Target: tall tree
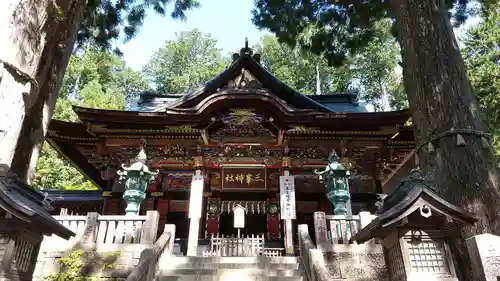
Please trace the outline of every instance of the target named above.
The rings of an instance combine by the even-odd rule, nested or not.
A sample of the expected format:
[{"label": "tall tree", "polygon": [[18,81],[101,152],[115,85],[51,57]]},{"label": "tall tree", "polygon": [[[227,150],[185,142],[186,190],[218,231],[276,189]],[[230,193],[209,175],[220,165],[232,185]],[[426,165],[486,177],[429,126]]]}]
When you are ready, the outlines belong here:
[{"label": "tall tree", "polygon": [[143,71],[148,78],[155,86],[157,91],[167,94],[183,94],[193,87],[205,82],[219,74],[228,64],[229,60],[222,55],[222,50],[217,47],[217,40],[213,38],[210,34],[206,34],[197,29],[178,33],[174,40],[167,40],[164,46],[155,52],[145,67]]},{"label": "tall tree", "polygon": [[[355,78],[355,73],[350,68],[350,64],[338,69],[328,66],[327,61],[321,57],[304,51],[299,48],[292,48],[285,44],[280,44],[274,35],[264,35],[260,40],[259,44],[254,46],[254,50],[262,55],[261,61],[268,71],[293,88],[305,94],[315,94],[318,89],[323,93],[334,92],[339,93],[348,91],[349,82]],[[319,86],[317,83],[319,79]]]},{"label": "tall tree", "polygon": [[[500,218],[497,214],[497,203],[500,199],[499,175],[485,125],[478,115],[479,111],[453,31],[452,18],[458,23],[463,22],[467,17],[469,1],[443,0],[416,1],[412,0],[361,1],[257,0],[253,23],[264,28],[268,28],[283,41],[292,44],[298,43],[310,51],[323,54],[332,64],[342,63],[346,56],[370,42],[374,34],[374,23],[380,19],[392,16],[394,20],[394,30],[401,48],[404,85],[412,112],[413,125],[420,165],[439,188],[439,193],[449,201],[476,214],[481,219],[475,226],[466,230],[465,236],[488,232],[500,235]],[[456,243],[455,248],[462,280],[478,280],[473,275],[464,245]],[[479,1],[484,12],[488,12],[499,1]],[[315,33],[306,32],[312,25]],[[429,142],[435,149],[430,149]],[[453,16],[449,11],[453,8]]]},{"label": "tall tree", "polygon": [[497,6],[484,18],[475,26],[466,31],[464,38],[462,51],[468,71],[469,78],[472,84],[475,96],[477,98],[480,110],[485,119],[490,131],[493,135],[493,141],[496,148],[497,164],[500,164],[500,60],[500,29],[498,25],[500,21],[500,6]]},{"label": "tall tree", "polygon": [[[56,106],[53,118],[58,120],[78,122],[78,118],[72,109],[72,104],[85,107],[124,110],[127,99],[134,98],[136,91],[143,91],[147,89],[147,83],[140,73],[128,68],[119,57],[94,45],[90,45],[81,51],[76,53],[71,57]],[[42,151],[37,163],[33,186],[40,188],[79,189],[88,189],[95,188],[92,183],[84,179],[81,173],[46,143],[44,143]]]},{"label": "tall tree", "polygon": [[27,171],[35,165],[47,128],[52,116],[65,70],[76,41],[80,44],[91,39],[104,48],[110,48],[110,42],[123,34],[128,40],[136,34],[146,15],[146,11],[151,9],[163,15],[167,12],[169,2],[174,4],[171,16],[175,18],[185,18],[184,11],[199,5],[197,0],[137,0],[123,1],[101,0],[8,0],[0,2],[0,42],[2,42],[2,56],[0,60],[0,130],[0,163],[5,164],[22,177],[28,180]]},{"label": "tall tree", "polygon": [[361,48],[357,54],[352,54],[353,58],[349,64],[355,69],[361,87],[360,92],[363,98],[374,103],[376,110],[387,111],[391,111],[391,105],[399,102],[398,91],[401,91],[402,78],[397,71],[400,50],[395,39],[390,32],[392,24],[389,19],[383,19],[374,23],[374,38],[367,45]]}]

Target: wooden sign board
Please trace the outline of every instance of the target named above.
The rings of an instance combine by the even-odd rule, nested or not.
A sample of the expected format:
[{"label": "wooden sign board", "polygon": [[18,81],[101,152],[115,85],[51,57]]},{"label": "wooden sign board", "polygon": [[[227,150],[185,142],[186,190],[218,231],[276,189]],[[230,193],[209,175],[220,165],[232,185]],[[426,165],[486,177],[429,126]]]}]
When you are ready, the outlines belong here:
[{"label": "wooden sign board", "polygon": [[233,209],[234,221],[234,228],[244,228],[245,226],[245,217],[246,209],[240,205],[239,204]]},{"label": "wooden sign board", "polygon": [[266,169],[258,167],[257,168],[247,167],[223,167],[222,170],[222,190],[238,190],[242,191],[247,190],[266,190]]}]

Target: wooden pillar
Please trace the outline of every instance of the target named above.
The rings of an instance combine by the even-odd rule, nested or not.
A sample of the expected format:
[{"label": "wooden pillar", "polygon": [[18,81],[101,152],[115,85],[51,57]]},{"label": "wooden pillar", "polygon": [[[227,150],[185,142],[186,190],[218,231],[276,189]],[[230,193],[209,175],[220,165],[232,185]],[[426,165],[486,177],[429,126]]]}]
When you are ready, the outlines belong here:
[{"label": "wooden pillar", "polygon": [[154,198],[147,198],[141,203],[140,208],[139,214],[141,215],[145,215],[147,211],[155,210],[154,209]]},{"label": "wooden pillar", "polygon": [[195,164],[197,168],[194,175],[192,179],[190,191],[189,212],[189,217],[190,223],[189,227],[188,244],[187,256],[196,256],[198,244],[200,224],[202,211],[203,201],[204,177],[201,168],[203,162],[199,155],[195,160]]},{"label": "wooden pillar", "polygon": [[121,200],[122,199],[112,198],[105,198],[106,202],[104,211],[104,215],[118,215],[118,208],[119,200]]},{"label": "wooden pillar", "polygon": [[281,239],[281,232],[280,213],[280,209],[279,198],[268,198],[267,201],[266,211],[267,221],[267,238],[270,240],[277,240]]},{"label": "wooden pillar", "polygon": [[221,207],[221,203],[220,198],[216,197],[208,197],[207,200],[206,223],[205,227],[206,229],[205,234],[205,238],[207,239],[211,237],[213,235],[215,235],[219,233],[220,218]]},{"label": "wooden pillar", "polygon": [[156,210],[158,210],[159,214],[159,225],[158,229],[159,233],[163,233],[165,225],[168,221],[167,220],[169,209],[169,200],[167,199],[158,199],[160,198],[156,199]]}]

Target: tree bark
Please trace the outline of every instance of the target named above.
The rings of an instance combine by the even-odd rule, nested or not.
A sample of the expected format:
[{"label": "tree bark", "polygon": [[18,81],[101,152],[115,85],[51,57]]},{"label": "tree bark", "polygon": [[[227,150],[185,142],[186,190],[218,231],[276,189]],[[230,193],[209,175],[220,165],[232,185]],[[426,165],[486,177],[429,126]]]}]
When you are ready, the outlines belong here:
[{"label": "tree bark", "polygon": [[37,89],[35,76],[45,42],[48,29],[50,25],[50,15],[55,13],[56,7],[48,0],[5,0],[0,3],[0,45],[2,50],[0,57],[0,164],[11,165],[16,144],[18,139],[25,113],[32,106],[26,101],[31,91]]},{"label": "tree bark", "polygon": [[[460,52],[445,5],[444,0],[417,1],[413,0],[391,0],[391,5],[395,16],[399,42],[402,50],[404,83],[412,113],[415,138],[418,144],[426,143],[436,136],[450,130],[468,129],[474,132],[485,132],[487,128],[480,118],[478,109]],[[430,179],[436,183],[439,192],[446,200],[475,214],[480,220],[475,226],[465,229],[463,234],[465,238],[482,233],[500,234],[500,217],[497,206],[500,201],[499,176],[490,139],[486,147],[480,135],[452,133],[431,142],[435,150],[428,149],[428,145],[422,146],[418,151],[421,167]],[[453,246],[461,254],[456,257],[459,263],[464,262],[457,269],[461,270],[461,280],[480,280],[472,275],[465,246],[462,244]],[[464,138],[465,144],[459,146],[460,136]]]},{"label": "tree bark", "polygon": [[29,94],[25,95],[24,100],[25,105],[24,116],[15,123],[19,128],[17,142],[9,148],[14,154],[11,163],[11,169],[28,182],[32,179],[39,154],[55,105],[70,56],[74,47],[77,31],[84,14],[86,4],[86,0],[75,0],[69,1],[63,0],[59,0],[54,3],[59,7],[60,16],[56,17],[55,10],[49,18],[48,27],[45,36],[46,39],[41,52],[41,59],[36,68],[36,74],[35,78],[38,83],[38,87],[30,89]]}]

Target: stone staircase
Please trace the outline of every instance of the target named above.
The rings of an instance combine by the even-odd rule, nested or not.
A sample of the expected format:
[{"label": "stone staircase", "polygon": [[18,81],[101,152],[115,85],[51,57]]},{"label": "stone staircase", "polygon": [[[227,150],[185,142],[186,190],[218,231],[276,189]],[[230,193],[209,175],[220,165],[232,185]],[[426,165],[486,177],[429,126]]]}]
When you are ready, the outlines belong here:
[{"label": "stone staircase", "polygon": [[195,257],[178,257],[172,256],[165,260],[161,265],[161,269],[156,277],[155,281],[308,281],[298,257]]}]

